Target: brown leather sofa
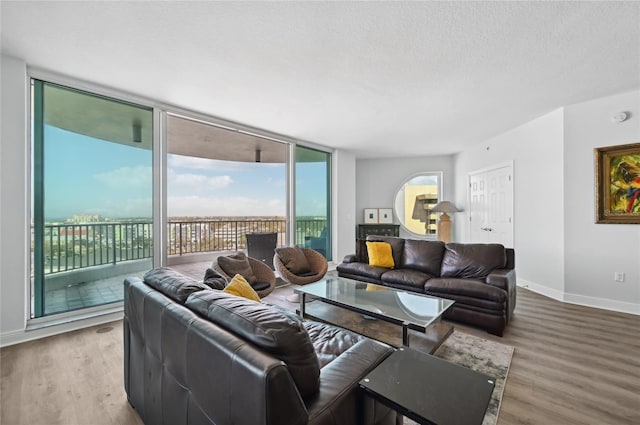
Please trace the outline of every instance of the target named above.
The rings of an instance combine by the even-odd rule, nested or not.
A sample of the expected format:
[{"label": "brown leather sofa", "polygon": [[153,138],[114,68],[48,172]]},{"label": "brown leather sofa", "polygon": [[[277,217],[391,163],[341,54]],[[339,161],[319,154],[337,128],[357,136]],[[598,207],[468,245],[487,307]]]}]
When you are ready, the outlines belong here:
[{"label": "brown leather sofa", "polygon": [[[358,389],[358,382],[393,350],[389,346],[333,326],[301,320],[294,314],[275,307],[231,295],[184,276],[170,269],[160,268],[149,271],[142,279],[132,277],[125,280],[124,355],[124,384],[129,402],[138,412],[145,424],[233,425],[283,425],[394,424],[396,416],[393,411],[366,397]],[[215,277],[209,276],[206,282],[214,283]]]},{"label": "brown leather sofa", "polygon": [[513,313],[516,302],[515,250],[496,244],[476,244],[444,243],[439,241],[419,240],[369,235],[367,241],[388,242],[391,246],[395,265],[393,269],[370,266],[366,248],[362,242],[358,247],[357,254],[348,255],[337,268],[339,276],[388,286],[454,300],[455,304],[444,313],[443,318],[483,328],[490,333],[501,336]]}]

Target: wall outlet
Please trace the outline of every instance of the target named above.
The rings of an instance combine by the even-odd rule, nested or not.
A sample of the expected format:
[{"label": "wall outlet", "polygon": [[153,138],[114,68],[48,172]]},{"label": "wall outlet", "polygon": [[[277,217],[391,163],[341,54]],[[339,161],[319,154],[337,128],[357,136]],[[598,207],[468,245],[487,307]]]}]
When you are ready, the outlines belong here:
[{"label": "wall outlet", "polygon": [[625,273],[623,272],[614,272],[614,280],[617,282],[624,282],[625,277]]}]

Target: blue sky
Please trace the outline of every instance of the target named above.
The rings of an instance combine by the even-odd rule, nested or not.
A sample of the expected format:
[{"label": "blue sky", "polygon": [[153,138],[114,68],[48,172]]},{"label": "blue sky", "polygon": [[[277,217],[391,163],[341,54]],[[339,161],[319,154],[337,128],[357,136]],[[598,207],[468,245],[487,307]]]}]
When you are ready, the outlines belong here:
[{"label": "blue sky", "polygon": [[[63,219],[76,214],[99,214],[106,218],[152,217],[152,154],[150,150],[106,142],[52,127],[45,126],[45,213],[47,221]],[[169,154],[167,161],[167,178],[168,216],[250,216],[255,215],[284,216],[286,212],[286,169],[284,164],[250,163],[210,160]],[[325,215],[326,203],[315,199],[315,193],[326,186],[324,175],[324,164],[308,163],[297,166],[298,192],[298,215]]]}]

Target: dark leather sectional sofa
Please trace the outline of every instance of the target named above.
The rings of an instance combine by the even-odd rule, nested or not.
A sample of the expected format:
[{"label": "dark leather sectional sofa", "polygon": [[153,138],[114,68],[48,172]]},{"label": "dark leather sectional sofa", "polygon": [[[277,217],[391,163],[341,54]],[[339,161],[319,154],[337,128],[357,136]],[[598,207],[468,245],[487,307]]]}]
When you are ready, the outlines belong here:
[{"label": "dark leather sectional sofa", "polygon": [[475,244],[445,243],[437,241],[405,239],[404,238],[369,235],[367,241],[388,242],[391,246],[395,265],[394,269],[370,266],[365,245],[360,244],[355,255],[348,255],[337,268],[339,276],[388,286],[454,300],[455,304],[445,312],[443,318],[483,328],[490,333],[501,336],[513,313],[516,302],[515,250],[496,244]]},{"label": "dark leather sectional sofa", "polygon": [[[124,357],[124,383],[129,402],[138,412],[145,424],[233,425],[313,425],[364,424],[389,425],[395,423],[396,415],[392,410],[364,396],[358,389],[358,382],[392,352],[391,347],[337,327],[299,319],[295,314],[267,305],[228,294],[166,268],[158,268],[147,273],[143,280],[129,277],[125,281]],[[208,282],[215,286],[215,276],[209,276]]]}]

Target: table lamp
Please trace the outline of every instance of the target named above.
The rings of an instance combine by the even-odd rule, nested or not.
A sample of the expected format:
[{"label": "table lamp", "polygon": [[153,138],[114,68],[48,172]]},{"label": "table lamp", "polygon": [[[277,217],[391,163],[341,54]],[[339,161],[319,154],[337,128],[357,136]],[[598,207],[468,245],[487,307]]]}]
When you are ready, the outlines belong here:
[{"label": "table lamp", "polygon": [[430,210],[433,212],[440,212],[441,214],[440,218],[438,222],[437,229],[438,239],[446,243],[451,241],[451,228],[452,224],[448,213],[453,213],[461,211],[450,202],[448,201],[442,201],[437,204]]}]

